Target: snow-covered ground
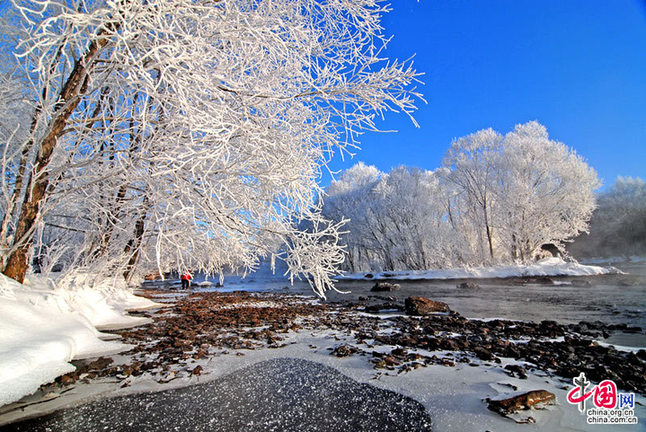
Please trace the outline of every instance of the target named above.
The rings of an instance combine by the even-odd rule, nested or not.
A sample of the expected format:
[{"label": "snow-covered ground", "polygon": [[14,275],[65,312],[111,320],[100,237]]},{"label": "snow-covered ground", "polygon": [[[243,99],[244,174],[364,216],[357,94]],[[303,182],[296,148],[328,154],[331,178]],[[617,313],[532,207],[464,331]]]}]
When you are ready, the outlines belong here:
[{"label": "snow-covered ground", "polygon": [[23,285],[0,274],[0,406],[13,402],[36,391],[41,384],[53,381],[56,377],[74,370],[71,360],[107,355],[128,350],[131,346],[114,340],[116,336],[102,333],[100,329],[126,328],[147,323],[147,318],[127,316],[126,311],[159,306],[148,299],[134,296],[123,284],[116,284],[111,281],[90,288],[88,278],[81,276],[61,281],[58,285],[50,279],[28,278]]},{"label": "snow-covered ground", "polygon": [[[280,349],[241,350],[227,354],[205,358],[186,365],[183,369],[190,369],[199,364],[204,368],[201,375],[190,375],[186,370],[178,372],[177,379],[165,384],[160,384],[147,374],[131,378],[127,387],[120,387],[98,382],[89,384],[77,383],[76,388],[45,404],[37,404],[7,414],[0,422],[13,421],[26,416],[41,415],[51,411],[76,405],[99,396],[107,397],[144,392],[153,392],[192,385],[214,380],[266,360],[281,358],[293,358],[309,360],[328,366],[361,383],[366,383],[411,397],[424,405],[433,420],[433,430],[448,431],[473,431],[492,430],[504,432],[527,431],[600,431],[599,425],[587,425],[585,416],[580,414],[576,407],[566,402],[566,393],[573,384],[542,374],[529,374],[528,380],[507,376],[502,369],[504,365],[518,362],[503,357],[502,364],[480,364],[476,366],[460,363],[453,367],[434,365],[399,374],[395,371],[375,370],[367,357],[355,355],[340,359],[329,354],[331,348],[346,343],[352,344],[353,338],[336,331],[326,330],[317,332],[303,331],[292,333],[284,340],[286,346]],[[544,388],[557,396],[557,403],[542,410],[523,411],[518,417],[533,416],[536,424],[518,424],[513,420],[489,411],[484,399],[508,396],[519,391],[526,391]],[[637,404],[635,415],[640,418],[640,424],[635,425],[603,426],[603,431],[642,431],[641,419],[646,415],[644,407]],[[636,394],[636,400],[643,404],[644,398]],[[395,347],[384,346],[383,350],[387,351]]]},{"label": "snow-covered ground", "polygon": [[[588,276],[617,273],[619,271],[612,267],[604,267],[580,264],[575,262],[567,262],[559,258],[548,258],[529,265],[517,265],[447,269],[407,271],[393,271],[373,273],[374,279],[396,279],[403,280],[432,279],[452,279],[485,278],[528,277],[547,276]],[[340,279],[365,279],[367,272],[341,275]]]}]

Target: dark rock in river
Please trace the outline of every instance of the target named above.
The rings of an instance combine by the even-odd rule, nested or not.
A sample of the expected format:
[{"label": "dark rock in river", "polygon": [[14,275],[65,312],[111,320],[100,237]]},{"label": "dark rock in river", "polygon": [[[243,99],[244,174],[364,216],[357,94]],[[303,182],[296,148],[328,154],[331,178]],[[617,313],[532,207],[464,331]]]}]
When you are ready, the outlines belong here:
[{"label": "dark rock in river", "polygon": [[436,301],[423,297],[412,296],[405,299],[405,309],[407,314],[420,316],[425,315],[436,312],[449,312],[450,310],[449,306],[445,303],[438,301]]},{"label": "dark rock in river", "polygon": [[477,283],[473,282],[464,282],[457,285],[457,288],[464,289],[479,289],[480,287]]},{"label": "dark rock in river", "polygon": [[398,284],[394,284],[386,282],[378,282],[372,287],[371,291],[374,292],[386,292],[398,290],[401,286]]},{"label": "dark rock in river", "polygon": [[368,274],[364,275],[364,278],[369,279],[375,278],[374,277],[374,275],[370,273],[366,273]]}]

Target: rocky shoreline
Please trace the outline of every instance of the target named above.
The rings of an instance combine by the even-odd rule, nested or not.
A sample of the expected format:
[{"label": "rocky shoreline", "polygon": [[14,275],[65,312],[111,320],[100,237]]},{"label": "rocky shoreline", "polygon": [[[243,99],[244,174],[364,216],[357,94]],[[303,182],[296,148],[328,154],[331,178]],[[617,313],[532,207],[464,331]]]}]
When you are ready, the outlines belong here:
[{"label": "rocky shoreline", "polygon": [[[377,374],[400,374],[431,365],[454,367],[459,364],[474,366],[500,367],[506,374],[520,379],[538,373],[563,379],[564,387],[570,387],[572,378],[583,372],[593,381],[613,379],[620,390],[646,395],[646,349],[628,353],[595,342],[613,332],[644,332],[641,328],[618,324],[608,325],[601,322],[583,322],[565,325],[552,321],[531,322],[496,319],[490,320],[468,319],[453,311],[445,303],[410,299],[403,301],[383,295],[367,295],[355,301],[325,302],[306,296],[279,293],[219,292],[186,293],[169,291],[149,290],[140,293],[158,302],[162,296],[176,299],[165,308],[139,313],[152,319],[153,323],[142,327],[115,332],[126,343],[136,346],[124,356],[78,361],[76,371],[58,378],[55,383],[42,388],[44,394],[55,389],[60,393],[77,382],[90,383],[96,380],[110,380],[123,388],[129,386],[134,378],[146,375],[161,384],[204,373],[201,360],[234,353],[243,356],[247,350],[278,349],[287,345],[289,333],[304,331],[326,333],[339,342],[330,349],[330,355],[338,357],[364,356]],[[516,360],[512,364],[500,358]]]},{"label": "rocky shoreline", "polygon": [[[341,357],[352,355],[368,356],[375,369],[394,370],[400,373],[432,364],[452,366],[458,362],[472,364],[484,363],[495,364],[505,357],[524,362],[525,366],[506,367],[507,374],[523,377],[527,372],[538,370],[570,380],[582,371],[595,382],[612,378],[621,390],[646,395],[646,351],[624,352],[595,342],[614,331],[642,332],[642,328],[591,322],[563,325],[553,321],[530,322],[503,320],[477,320],[464,318],[458,313],[441,308],[442,312],[425,311],[426,315],[416,315],[393,298],[381,296],[369,296],[357,302],[324,303],[304,297],[285,294],[236,292],[232,293],[203,292],[189,295],[164,310],[143,314],[155,320],[152,325],[117,332],[125,343],[137,345],[130,353],[130,364],[115,365],[108,359],[80,363],[78,370],[56,380],[61,384],[70,384],[79,379],[109,376],[122,380],[122,385],[128,385],[128,377],[151,372],[160,383],[170,381],[181,372],[199,375],[201,367],[191,368],[191,362],[210,356],[225,354],[234,350],[243,356],[244,350],[263,348],[281,348],[287,332],[303,330],[334,330],[353,337],[356,343],[337,346],[331,354]],[[401,312],[392,316],[379,315],[378,311]],[[396,347],[388,351],[376,350],[377,346]],[[154,299],[156,293],[148,291],[146,295]]]}]

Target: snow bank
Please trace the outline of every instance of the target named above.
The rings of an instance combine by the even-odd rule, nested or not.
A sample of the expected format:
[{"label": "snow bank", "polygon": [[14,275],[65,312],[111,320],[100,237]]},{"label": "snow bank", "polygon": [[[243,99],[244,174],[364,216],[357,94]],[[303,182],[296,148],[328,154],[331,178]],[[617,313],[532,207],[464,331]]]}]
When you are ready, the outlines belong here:
[{"label": "snow bank", "polygon": [[[587,276],[617,273],[618,269],[588,265],[584,265],[574,262],[566,262],[559,258],[548,258],[529,265],[517,265],[451,269],[415,271],[397,271],[376,273],[373,279],[397,279],[404,280],[427,279],[450,279],[483,278],[527,277],[546,276]],[[355,274],[345,274],[339,278],[343,279],[365,279],[366,272]]]},{"label": "snow bank", "polygon": [[96,328],[105,330],[109,329],[126,328],[146,324],[151,321],[146,318],[128,316],[124,314],[130,310],[138,310],[161,306],[145,298],[135,296],[127,288],[124,279],[110,279],[95,283],[93,275],[77,274],[58,281],[59,292],[72,308],[82,313]]},{"label": "snow bank", "polygon": [[129,317],[122,315],[125,309],[156,306],[151,300],[137,298],[123,287],[81,287],[71,283],[56,287],[53,282],[32,277],[24,286],[0,274],[0,406],[13,402],[37,390],[41,384],[53,381],[56,377],[74,370],[71,360],[112,354],[128,350],[131,346],[123,343],[100,340],[108,335],[100,333],[96,327],[106,328],[139,325],[148,321],[144,318]]}]

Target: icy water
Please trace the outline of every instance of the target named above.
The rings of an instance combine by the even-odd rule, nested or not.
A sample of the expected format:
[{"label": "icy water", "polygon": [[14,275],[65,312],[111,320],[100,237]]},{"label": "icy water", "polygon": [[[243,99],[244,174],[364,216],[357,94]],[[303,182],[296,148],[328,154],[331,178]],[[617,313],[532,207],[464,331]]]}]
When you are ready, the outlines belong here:
[{"label": "icy water", "polygon": [[377,431],[431,431],[431,420],[424,407],[419,402],[394,392],[359,383],[331,368],[311,361],[285,358],[266,361],[211,382],[167,391],[118,397],[60,411],[45,417],[1,427],[0,431],[62,432],[101,431],[140,431],[155,432],[178,431]]},{"label": "icy water", "polygon": [[384,293],[369,292],[375,282],[370,281],[342,282],[338,288],[351,291],[351,294],[341,295],[334,293],[329,296],[331,300],[352,299],[378,294],[401,301],[409,296],[422,296],[445,302],[454,310],[467,317],[480,319],[499,318],[532,321],[553,320],[563,324],[597,320],[609,324],[624,324],[643,328],[640,333],[615,332],[606,342],[633,347],[646,347],[646,263],[615,266],[627,274],[580,277],[554,277],[547,280],[523,280],[519,278],[474,280],[480,288],[457,288],[463,280],[441,281],[395,281],[401,286],[401,290]]},{"label": "icy water", "polygon": [[[646,347],[646,285],[646,262],[615,264],[624,274],[578,277],[554,277],[547,279],[524,279],[518,278],[473,280],[481,288],[467,289],[456,286],[465,280],[394,281],[402,287],[397,291],[382,293],[369,292],[375,282],[370,280],[348,281],[339,281],[337,288],[349,294],[327,293],[330,301],[354,301],[371,296],[390,297],[401,303],[407,296],[423,296],[448,303],[452,309],[467,317],[482,319],[498,318],[533,321],[552,320],[565,324],[583,321],[599,321],[609,324],[624,324],[643,328],[641,333],[616,332],[605,342],[632,347]],[[306,282],[298,281],[293,285],[279,274],[274,275],[266,268],[244,279],[234,276],[225,278],[224,288],[194,285],[193,291],[280,291],[309,295],[314,295]]]}]

